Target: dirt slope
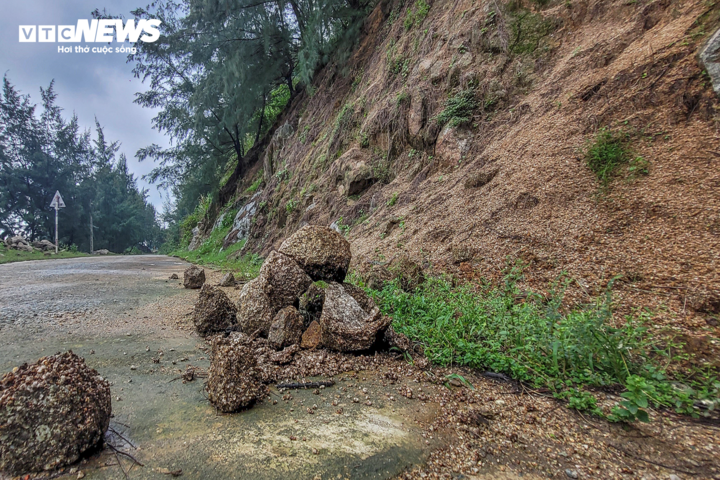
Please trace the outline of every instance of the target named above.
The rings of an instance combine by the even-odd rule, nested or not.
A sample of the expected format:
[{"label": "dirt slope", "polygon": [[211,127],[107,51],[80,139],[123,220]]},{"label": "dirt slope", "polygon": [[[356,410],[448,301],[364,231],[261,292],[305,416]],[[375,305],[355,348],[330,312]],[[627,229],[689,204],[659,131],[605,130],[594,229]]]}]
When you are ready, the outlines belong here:
[{"label": "dirt slope", "polygon": [[[621,315],[638,306],[660,309],[659,322],[700,338],[694,347],[704,356],[717,347],[704,335],[716,336],[720,299],[720,163],[718,99],[695,57],[703,42],[719,26],[720,8],[704,1],[650,1],[554,0],[543,7],[528,1],[507,4],[499,0],[434,0],[424,17],[424,1],[383,2],[368,16],[360,43],[347,67],[328,66],[319,72],[310,90],[296,97],[279,125],[287,124],[284,138],[276,133],[270,158],[260,158],[236,187],[236,207],[248,199],[245,189],[265,169],[265,181],[245,251],[267,253],[303,224],[335,224],[349,235],[355,260],[386,262],[405,254],[429,270],[452,272],[469,279],[499,279],[509,257],[527,263],[526,278],[531,288],[544,289],[564,271],[577,281],[567,294],[572,302],[587,302],[604,290],[610,279],[620,276],[614,287]],[[605,188],[585,163],[584,148],[603,127],[625,137],[633,159],[621,168]],[[437,118],[451,97],[459,98],[469,91],[475,107],[467,121],[441,127]]]}]

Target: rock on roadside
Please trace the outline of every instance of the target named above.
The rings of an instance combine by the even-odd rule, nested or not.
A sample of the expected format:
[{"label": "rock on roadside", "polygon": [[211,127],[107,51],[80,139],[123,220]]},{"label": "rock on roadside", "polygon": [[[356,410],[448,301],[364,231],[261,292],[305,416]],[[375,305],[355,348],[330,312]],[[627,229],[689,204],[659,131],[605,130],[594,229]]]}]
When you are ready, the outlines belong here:
[{"label": "rock on roadside", "polygon": [[193,318],[193,322],[198,333],[202,336],[206,336],[213,333],[222,332],[237,325],[236,315],[237,311],[236,307],[226,294],[221,290],[208,284],[204,284],[200,291],[198,300],[194,307]]},{"label": "rock on roadside", "polygon": [[109,423],[111,412],[111,395],[109,385],[95,370],[88,367],[82,358],[70,352],[41,358],[36,363],[24,365],[0,379],[0,470],[14,475],[58,468],[75,462],[85,452],[101,444]]},{"label": "rock on roadside", "polygon": [[351,259],[350,243],[341,235],[329,227],[309,225],[302,228],[284,241],[279,248],[279,252],[295,260],[300,267],[315,281],[321,280],[341,282],[345,279]]},{"label": "rock on roadside", "polygon": [[235,280],[234,276],[231,272],[227,272],[222,278],[220,282],[219,286],[224,287],[230,287],[235,285]]},{"label": "rock on roadside", "polygon": [[258,278],[261,283],[263,290],[270,300],[271,305],[275,313],[284,307],[294,305],[301,294],[309,287],[312,282],[311,278],[299,267],[297,263],[287,256],[277,252],[272,252],[267,258],[261,267]]},{"label": "rock on roadside", "polygon": [[235,332],[226,338],[220,335],[214,337],[212,344],[212,360],[208,375],[206,389],[210,402],[224,413],[231,413],[250,406],[268,394],[268,389],[262,382],[257,366],[256,353],[248,336]]},{"label": "rock on roadside", "polygon": [[367,296],[359,289],[366,298],[359,295],[357,291],[336,283],[330,283],[325,290],[325,300],[320,321],[320,326],[322,330],[322,346],[335,350],[345,352],[367,350],[377,341],[379,333],[384,331],[391,321],[389,317],[382,316],[379,310]]},{"label": "rock on roadside", "polygon": [[239,295],[237,320],[241,330],[250,336],[259,330],[262,334],[267,335],[272,324],[275,312],[271,306],[270,300],[263,289],[262,278],[258,277],[253,280],[245,284]]},{"label": "rock on roadside", "polygon": [[184,280],[183,284],[185,288],[192,289],[198,289],[202,287],[205,282],[205,270],[194,265],[185,270],[184,275]]},{"label": "rock on roadside", "polygon": [[268,341],[272,346],[278,350],[299,343],[303,332],[304,320],[296,308],[291,305],[280,310],[275,316],[268,335]]}]

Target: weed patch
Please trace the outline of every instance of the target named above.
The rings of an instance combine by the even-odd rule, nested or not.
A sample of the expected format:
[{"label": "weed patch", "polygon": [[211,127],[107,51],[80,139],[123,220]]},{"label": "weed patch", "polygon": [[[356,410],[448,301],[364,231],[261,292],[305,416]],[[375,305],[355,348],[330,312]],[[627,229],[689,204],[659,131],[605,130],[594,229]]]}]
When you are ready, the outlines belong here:
[{"label": "weed patch", "polygon": [[[591,389],[621,385],[627,390],[623,400],[608,417],[614,420],[646,420],[646,408],[668,407],[682,413],[697,415],[700,411],[693,406],[697,399],[710,399],[712,405],[718,405],[720,383],[712,374],[690,379],[677,376],[671,380],[666,373],[681,359],[672,353],[682,346],[650,334],[646,326],[652,318],[646,311],[626,320],[622,326],[611,326],[612,302],[610,291],[591,305],[569,311],[561,306],[562,295],[567,282],[557,283],[550,298],[519,290],[517,282],[522,278],[520,269],[516,266],[507,273],[503,285],[495,287],[486,284],[478,290],[465,286],[454,287],[448,278],[430,278],[413,293],[403,291],[396,280],[386,285],[382,291],[366,289],[375,300],[383,313],[393,318],[393,327],[422,345],[429,360],[441,365],[461,365],[503,373],[539,388],[547,388],[559,398],[567,399],[570,407],[602,415]],[[363,286],[362,282],[353,276],[354,281]]]},{"label": "weed patch", "polygon": [[600,182],[605,186],[610,182],[614,173],[619,166],[629,161],[630,152],[627,146],[627,141],[623,134],[619,133],[615,133],[606,128],[602,128],[597,134],[593,140],[586,145],[585,156],[588,167],[593,171]]},{"label": "weed patch", "polygon": [[444,110],[436,116],[436,121],[441,125],[449,124],[454,127],[471,122],[474,111],[479,106],[474,89],[465,89],[458,92],[446,101]]}]

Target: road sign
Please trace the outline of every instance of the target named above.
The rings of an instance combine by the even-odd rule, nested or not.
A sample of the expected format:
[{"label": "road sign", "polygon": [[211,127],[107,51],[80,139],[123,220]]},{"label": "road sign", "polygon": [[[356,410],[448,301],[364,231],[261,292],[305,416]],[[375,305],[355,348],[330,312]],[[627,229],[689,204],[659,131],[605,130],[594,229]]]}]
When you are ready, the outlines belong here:
[{"label": "road sign", "polygon": [[59,208],[63,208],[66,206],[61,196],[59,191],[56,191],[56,192],[50,205],[50,207],[58,209]]},{"label": "road sign", "polygon": [[59,191],[56,191],[50,206],[55,209],[55,250],[57,255],[59,249],[58,234],[58,208],[64,208],[65,204],[61,196]]}]

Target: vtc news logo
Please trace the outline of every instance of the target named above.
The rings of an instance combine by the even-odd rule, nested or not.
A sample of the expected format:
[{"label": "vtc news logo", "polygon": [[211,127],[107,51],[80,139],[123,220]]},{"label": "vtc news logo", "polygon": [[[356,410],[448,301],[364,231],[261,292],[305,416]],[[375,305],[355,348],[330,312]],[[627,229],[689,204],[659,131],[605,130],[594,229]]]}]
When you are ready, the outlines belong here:
[{"label": "vtc news logo", "polygon": [[158,28],[162,22],[156,19],[147,20],[142,18],[136,25],[134,19],[130,19],[125,22],[118,19],[103,19],[99,20],[78,20],[76,25],[19,25],[19,42],[111,42],[115,40],[120,43],[127,41],[134,43],[140,40],[147,43],[154,42],[159,39],[160,33]]}]

